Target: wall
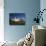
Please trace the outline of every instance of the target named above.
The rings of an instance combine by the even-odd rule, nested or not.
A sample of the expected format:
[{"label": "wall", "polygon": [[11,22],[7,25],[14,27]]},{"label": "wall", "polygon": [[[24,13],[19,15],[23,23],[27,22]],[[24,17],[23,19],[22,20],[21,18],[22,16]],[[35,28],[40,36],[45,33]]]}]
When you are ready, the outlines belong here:
[{"label": "wall", "polygon": [[[41,11],[44,9],[46,9],[46,0],[41,0],[40,3],[40,7]],[[41,20],[40,25],[46,26],[46,11],[44,11],[42,16],[44,20],[43,19],[43,23]]]},{"label": "wall", "polygon": [[[32,24],[34,24],[33,21],[34,17],[38,16],[34,13],[38,11],[39,11],[40,7],[40,0],[4,0],[4,30],[5,40],[10,41],[17,41],[21,38],[25,36],[31,29],[32,28]],[[16,26],[10,26],[9,23],[9,13],[25,13],[26,15],[26,25],[20,26],[14,25]]]}]

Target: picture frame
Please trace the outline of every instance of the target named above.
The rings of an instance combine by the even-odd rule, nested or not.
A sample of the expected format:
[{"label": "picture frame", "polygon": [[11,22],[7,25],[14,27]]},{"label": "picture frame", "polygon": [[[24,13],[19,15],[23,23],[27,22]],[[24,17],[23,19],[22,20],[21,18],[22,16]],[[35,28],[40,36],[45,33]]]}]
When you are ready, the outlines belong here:
[{"label": "picture frame", "polygon": [[25,17],[25,13],[9,13],[9,24],[12,25],[25,25],[26,18]]}]

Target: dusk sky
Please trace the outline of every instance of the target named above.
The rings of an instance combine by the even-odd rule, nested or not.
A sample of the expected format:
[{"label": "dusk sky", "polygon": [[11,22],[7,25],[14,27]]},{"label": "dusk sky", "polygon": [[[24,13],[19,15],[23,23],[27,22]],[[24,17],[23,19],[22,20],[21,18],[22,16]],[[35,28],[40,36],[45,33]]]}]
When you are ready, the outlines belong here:
[{"label": "dusk sky", "polygon": [[25,21],[25,13],[10,13],[9,16],[10,19],[14,19],[15,17],[20,19],[24,19]]}]

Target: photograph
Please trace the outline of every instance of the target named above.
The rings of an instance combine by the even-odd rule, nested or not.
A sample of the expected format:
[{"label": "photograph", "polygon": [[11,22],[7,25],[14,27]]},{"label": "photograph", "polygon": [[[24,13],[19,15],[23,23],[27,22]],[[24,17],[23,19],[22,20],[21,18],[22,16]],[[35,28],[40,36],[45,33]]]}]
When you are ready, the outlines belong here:
[{"label": "photograph", "polygon": [[25,19],[25,13],[9,13],[9,24],[12,25],[25,25],[25,21],[26,17]]}]

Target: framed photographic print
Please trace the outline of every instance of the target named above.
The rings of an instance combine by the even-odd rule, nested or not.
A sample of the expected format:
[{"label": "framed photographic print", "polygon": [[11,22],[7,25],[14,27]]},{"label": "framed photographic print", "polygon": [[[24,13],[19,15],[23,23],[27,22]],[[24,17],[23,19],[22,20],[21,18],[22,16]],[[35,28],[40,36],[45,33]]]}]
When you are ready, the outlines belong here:
[{"label": "framed photographic print", "polygon": [[12,25],[25,25],[25,19],[26,21],[25,14],[26,13],[9,13],[9,24]]}]

